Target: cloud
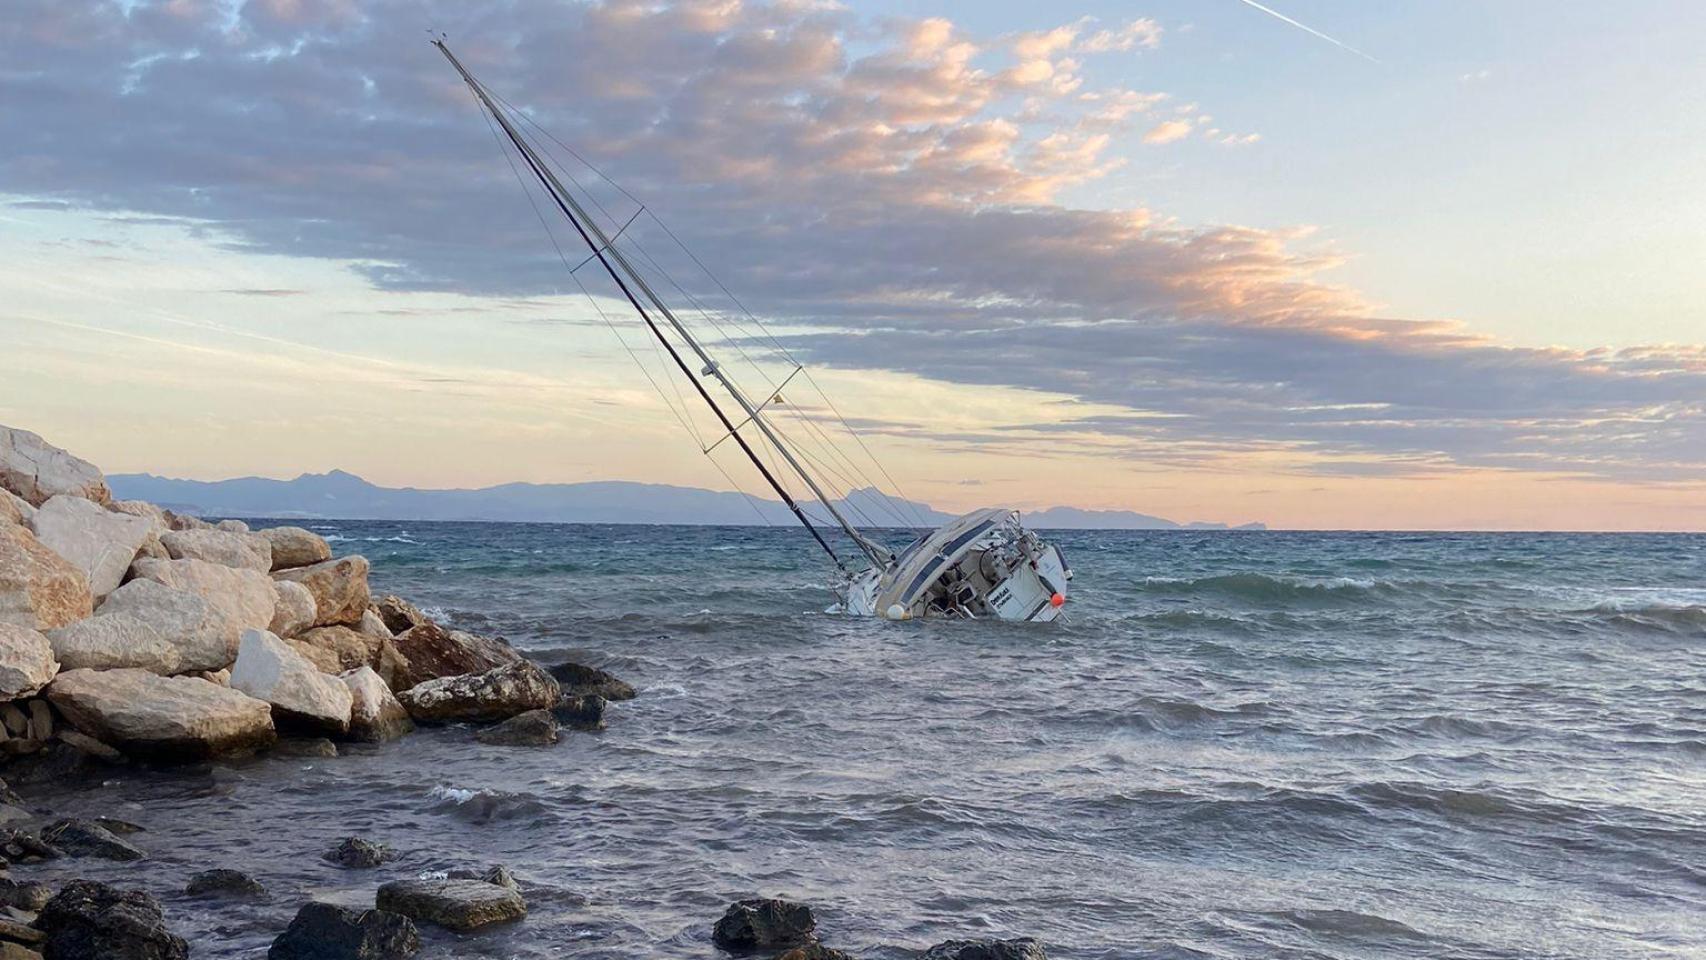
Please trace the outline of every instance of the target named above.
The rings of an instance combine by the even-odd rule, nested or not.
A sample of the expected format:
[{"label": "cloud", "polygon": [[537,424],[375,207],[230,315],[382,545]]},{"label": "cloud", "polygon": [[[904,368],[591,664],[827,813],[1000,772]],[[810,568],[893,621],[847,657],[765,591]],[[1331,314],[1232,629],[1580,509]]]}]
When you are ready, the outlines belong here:
[{"label": "cloud", "polygon": [[1165,144],[1175,142],[1187,138],[1193,131],[1194,127],[1192,123],[1183,120],[1173,119],[1160,122],[1154,126],[1143,135],[1143,142],[1153,144]]}]

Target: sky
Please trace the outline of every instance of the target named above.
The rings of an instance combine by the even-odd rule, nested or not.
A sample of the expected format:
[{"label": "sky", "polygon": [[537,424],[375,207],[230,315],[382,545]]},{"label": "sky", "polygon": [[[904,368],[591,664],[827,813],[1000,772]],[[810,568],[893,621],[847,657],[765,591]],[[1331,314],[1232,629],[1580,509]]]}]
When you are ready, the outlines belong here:
[{"label": "sky", "polygon": [[382,484],[428,487],[624,479],[760,492],[761,482],[716,429],[593,269],[560,223],[548,234],[477,105],[426,38],[439,30],[482,81],[550,135],[556,156],[634,253],[653,257],[667,297],[749,391],[766,397],[794,368],[776,417],[835,490],[875,479],[940,508],[1065,505],[1297,528],[1706,530],[1706,105],[1706,5],[1678,2],[1244,0],[825,2],[570,0],[6,0],[0,52],[0,422],[32,429],[108,470],[210,479],[345,469]]}]

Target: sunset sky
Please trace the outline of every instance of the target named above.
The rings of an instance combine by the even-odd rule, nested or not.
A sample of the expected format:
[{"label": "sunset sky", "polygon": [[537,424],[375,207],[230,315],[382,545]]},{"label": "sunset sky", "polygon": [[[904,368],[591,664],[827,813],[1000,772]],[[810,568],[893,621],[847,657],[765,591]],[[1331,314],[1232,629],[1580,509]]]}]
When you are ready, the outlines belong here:
[{"label": "sunset sky", "polygon": [[[695,327],[759,394],[798,357],[910,496],[944,509],[1062,504],[1287,528],[1706,529],[1706,3],[1441,0],[1283,0],[743,2],[352,0],[6,0],[0,42],[0,422],[34,430],[107,469],[206,479],[344,469],[383,484],[434,487],[625,478],[729,489],[728,481],[675,414],[622,346],[663,376],[635,321],[589,275],[590,299],[570,279],[472,98],[426,37],[438,29],[480,78],[643,200],[775,335],[728,323]],[[762,486],[725,444],[715,462],[749,492]],[[668,259],[667,235],[643,217],[632,240]],[[602,183],[592,188],[618,226],[636,208]],[[680,257],[665,264],[696,295],[716,292]],[[803,391],[789,396],[810,423],[830,424],[830,411]]]}]

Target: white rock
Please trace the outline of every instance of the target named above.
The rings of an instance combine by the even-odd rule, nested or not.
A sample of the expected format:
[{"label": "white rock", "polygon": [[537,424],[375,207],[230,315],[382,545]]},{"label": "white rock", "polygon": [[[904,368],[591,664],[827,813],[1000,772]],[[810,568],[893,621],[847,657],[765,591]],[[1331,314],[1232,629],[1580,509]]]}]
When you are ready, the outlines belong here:
[{"label": "white rock", "polygon": [[145,578],[140,578],[125,584],[106,597],[98,610],[101,617],[128,615],[150,626],[177,650],[178,662],[175,672],[215,670],[228,666],[236,657],[236,640],[246,626],[225,607],[210,604],[197,593]]},{"label": "white rock", "polygon": [[233,519],[219,520],[215,525],[216,529],[229,532],[238,533],[249,533],[250,529],[246,523],[242,521]]},{"label": "white rock", "polygon": [[267,574],[272,568],[271,546],[266,539],[252,534],[217,530],[201,530],[167,531],[160,535],[160,541],[172,559],[197,559],[232,567],[250,569]]},{"label": "white rock", "polygon": [[16,494],[31,504],[39,506],[55,496],[63,494],[81,497],[103,504],[111,499],[110,491],[99,469],[92,464],[47,443],[39,435],[22,429],[0,426],[0,486]]},{"label": "white rock", "polygon": [[382,617],[372,608],[364,611],[360,621],[356,626],[356,630],[365,635],[379,639],[394,639],[394,634],[386,625]]},{"label": "white rock", "polygon": [[230,687],[271,704],[279,721],[291,721],[320,731],[342,734],[349,730],[353,698],[350,689],[337,677],[324,674],[306,659],[269,631],[255,629],[243,632],[238,656],[230,677]]},{"label": "white rock", "polygon": [[0,622],[0,702],[32,696],[52,681],[59,668],[47,638],[32,628]]},{"label": "white rock", "polygon": [[72,564],[38,541],[27,527],[11,524],[0,524],[0,623],[9,623],[41,630],[54,629],[91,615],[93,601],[86,576]]},{"label": "white rock", "polygon": [[353,555],[302,567],[273,572],[274,579],[295,581],[308,588],[317,603],[315,625],[353,625],[360,622],[369,605],[370,595],[368,580],[369,564],[365,557]]},{"label": "white rock", "polygon": [[125,669],[107,671],[77,670],[61,673],[47,689],[46,697],[79,731],[130,754],[160,760],[194,760],[270,746],[276,739],[269,704],[193,676],[161,677],[146,671]]},{"label": "white rock", "polygon": [[142,545],[153,532],[152,522],[146,519],[108,511],[91,501],[78,496],[59,494],[39,506],[29,525],[39,541],[85,572],[94,597],[98,599],[118,587]]},{"label": "white rock", "polygon": [[292,526],[261,529],[256,535],[266,538],[271,546],[274,570],[305,566],[328,560],[332,557],[331,547],[324,538],[304,528]]},{"label": "white rock", "polygon": [[27,501],[7,490],[0,488],[0,523],[9,523],[27,525],[35,511],[35,507]]},{"label": "white rock", "polygon": [[297,636],[313,625],[317,610],[313,595],[306,587],[293,581],[273,581],[276,597],[274,617],[268,629],[277,636],[288,639]]},{"label": "white rock", "polygon": [[164,561],[152,559],[140,559],[132,567],[137,576],[192,592],[203,599],[221,624],[228,657],[221,662],[192,666],[186,662],[185,669],[219,669],[230,664],[235,657],[241,633],[248,629],[264,629],[272,622],[277,602],[277,595],[268,576],[253,570],[230,567],[194,559]]},{"label": "white rock", "polygon": [[181,672],[181,655],[178,646],[163,636],[154,624],[130,613],[114,612],[92,617],[46,633],[63,670],[136,668],[164,676]]},{"label": "white rock", "polygon": [[152,503],[140,500],[115,500],[107,504],[107,510],[148,519],[154,523],[156,531],[163,532],[171,528],[163,509]]},{"label": "white rock", "polygon": [[340,679],[350,689],[352,700],[350,735],[352,739],[367,742],[382,742],[395,739],[413,730],[414,725],[407,712],[382,679],[371,667],[365,666],[340,674]]}]

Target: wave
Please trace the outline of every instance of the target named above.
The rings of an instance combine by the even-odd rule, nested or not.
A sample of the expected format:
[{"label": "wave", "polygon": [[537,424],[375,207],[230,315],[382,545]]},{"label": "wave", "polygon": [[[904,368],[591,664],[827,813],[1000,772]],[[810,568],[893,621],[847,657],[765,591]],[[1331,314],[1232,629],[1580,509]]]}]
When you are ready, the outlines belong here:
[{"label": "wave", "polygon": [[1141,592],[1168,596],[1185,595],[1270,604],[1295,603],[1358,603],[1370,600],[1391,601],[1440,597],[1446,595],[1461,596],[1470,591],[1467,586],[1438,581],[1396,581],[1351,577],[1329,577],[1311,578],[1279,576],[1250,572],[1191,578],[1153,576],[1144,578],[1139,585]]}]

